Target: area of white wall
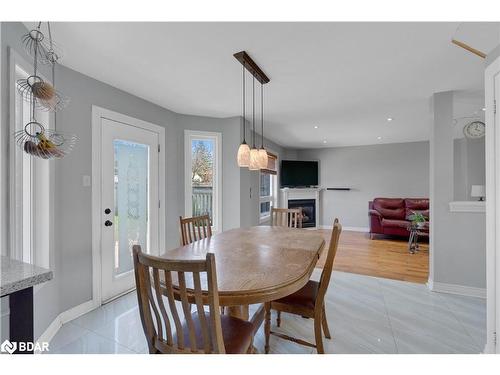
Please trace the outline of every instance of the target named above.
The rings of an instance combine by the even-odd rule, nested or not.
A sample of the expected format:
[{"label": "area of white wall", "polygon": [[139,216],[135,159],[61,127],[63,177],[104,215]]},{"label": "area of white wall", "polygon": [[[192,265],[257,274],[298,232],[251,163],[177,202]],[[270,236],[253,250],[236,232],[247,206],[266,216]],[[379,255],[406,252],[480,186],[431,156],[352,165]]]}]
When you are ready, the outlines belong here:
[{"label": "area of white wall", "polygon": [[320,198],[320,225],[331,226],[334,218],[338,217],[344,227],[368,228],[369,224],[368,215],[368,202],[377,197],[428,197],[429,191],[429,142],[414,142],[410,143],[386,144],[363,146],[299,150],[297,157],[301,160],[320,160],[320,186],[324,189],[331,187],[349,187],[351,191],[332,191],[322,190]]},{"label": "area of white wall", "polygon": [[486,284],[486,250],[485,213],[466,213],[450,212],[449,202],[454,200],[454,156],[453,123],[453,91],[435,93],[432,99],[433,121],[431,128],[430,149],[430,202],[431,206],[430,229],[431,236],[430,241],[430,268],[429,283],[431,288],[435,290],[453,289],[458,292],[481,295]]}]

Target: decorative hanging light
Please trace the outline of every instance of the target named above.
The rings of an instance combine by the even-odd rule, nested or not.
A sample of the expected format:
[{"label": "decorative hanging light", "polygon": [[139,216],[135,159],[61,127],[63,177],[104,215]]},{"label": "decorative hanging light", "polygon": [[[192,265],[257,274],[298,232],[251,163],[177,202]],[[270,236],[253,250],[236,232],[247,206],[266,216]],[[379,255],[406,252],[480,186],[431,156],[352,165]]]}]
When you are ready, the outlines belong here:
[{"label": "decorative hanging light", "polygon": [[243,141],[240,145],[238,151],[237,157],[238,167],[249,167],[250,163],[250,148],[246,142],[246,113],[245,109],[246,101],[246,95],[245,80],[246,82],[245,73],[245,67],[243,64],[242,69],[242,81],[243,97],[242,110],[243,132]]},{"label": "decorative hanging light", "polygon": [[253,128],[252,133],[253,144],[251,149],[250,152],[250,159],[249,170],[259,170],[260,168],[259,157],[259,151],[256,147],[255,140],[255,89],[255,77],[253,77],[252,97],[252,107],[253,105],[252,113],[252,124]]},{"label": "decorative hanging light", "polygon": [[[263,90],[262,85],[268,83],[270,80],[262,70],[245,51],[241,51],[232,55],[243,65],[243,133],[244,131],[243,140],[239,147],[237,157],[238,165],[241,167],[247,167],[251,170],[259,170],[267,167],[268,156],[263,144]],[[245,78],[246,70],[253,75],[252,100],[252,147],[250,148],[246,143],[245,139],[246,133],[245,102]],[[262,136],[260,149],[256,148],[255,114],[255,82],[256,78],[261,84],[261,118]]]},{"label": "decorative hanging light", "polygon": [[264,125],[263,104],[263,85],[261,82],[261,147],[258,151],[258,156],[260,169],[266,169],[268,165],[268,157],[267,152],[264,147]]}]

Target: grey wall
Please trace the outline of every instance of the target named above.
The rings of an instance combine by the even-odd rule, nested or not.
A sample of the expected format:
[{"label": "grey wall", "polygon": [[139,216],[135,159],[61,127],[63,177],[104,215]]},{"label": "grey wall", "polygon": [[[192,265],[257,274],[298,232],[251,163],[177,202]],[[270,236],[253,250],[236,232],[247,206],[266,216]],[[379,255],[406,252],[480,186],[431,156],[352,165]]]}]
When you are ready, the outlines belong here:
[{"label": "grey wall", "polygon": [[[73,152],[62,160],[52,161],[55,166],[55,234],[54,245],[51,251],[51,267],[54,272],[54,279],[42,287],[35,296],[35,335],[39,336],[59,313],[92,299],[91,226],[91,188],[82,186],[82,175],[91,175],[91,108],[95,105],[165,127],[166,131],[166,242],[168,249],[179,245],[178,226],[178,216],[184,214],[184,129],[222,132],[223,149],[223,203],[223,230],[239,227],[242,220],[247,225],[253,225],[258,219],[258,201],[254,200],[258,191],[258,173],[243,172],[237,167],[236,156],[241,134],[240,119],[236,117],[223,119],[183,115],[158,106],[60,65],[57,69],[58,89],[71,98],[70,106],[58,113],[58,129],[78,135],[78,143]],[[2,61],[2,108],[8,108],[8,67],[7,50],[9,46],[25,57],[20,40],[26,29],[21,23],[2,23],[1,57]],[[2,129],[2,171],[8,171],[8,148],[11,144],[11,138],[5,125]],[[2,212],[8,212],[7,174],[1,178],[3,186]],[[248,188],[256,183],[252,199],[239,199]],[[8,123],[8,112],[2,111],[2,124]]]},{"label": "grey wall", "polygon": [[453,92],[434,93],[432,106],[434,112],[430,143],[430,188],[431,216],[430,220],[431,228],[430,254],[432,258],[431,262],[430,279],[435,282],[480,288],[484,288],[486,284],[486,252],[485,213],[452,213],[449,209],[449,202],[454,201],[454,152],[453,129]]},{"label": "grey wall", "polygon": [[[257,171],[250,171],[247,169],[241,169],[241,188],[240,195],[241,199],[240,203],[241,209],[241,227],[246,227],[259,225],[260,209],[259,201],[260,187],[260,173]],[[278,154],[278,163],[288,151],[279,145],[265,138],[264,146],[269,149]]]},{"label": "grey wall", "polygon": [[477,200],[477,198],[472,198],[470,194],[472,185],[485,185],[485,137],[477,139],[472,139],[462,138],[454,140],[454,200],[458,201]]},{"label": "grey wall", "polygon": [[429,142],[415,142],[413,143],[386,144],[367,146],[343,147],[306,150],[299,150],[298,158],[304,160],[320,160],[320,184],[322,188],[333,187],[350,187],[352,191],[321,191],[320,225],[332,226],[333,219],[337,216],[345,227],[368,227],[368,202],[377,197],[428,197],[429,191]]}]

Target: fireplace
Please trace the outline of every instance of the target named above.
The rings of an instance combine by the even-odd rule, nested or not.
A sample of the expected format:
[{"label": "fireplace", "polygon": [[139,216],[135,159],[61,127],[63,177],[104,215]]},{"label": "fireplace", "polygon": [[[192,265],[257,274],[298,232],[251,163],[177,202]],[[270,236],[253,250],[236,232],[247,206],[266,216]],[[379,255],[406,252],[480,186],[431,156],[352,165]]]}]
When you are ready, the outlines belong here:
[{"label": "fireplace", "polygon": [[292,209],[293,208],[298,208],[302,210],[302,227],[305,228],[316,227],[316,199],[294,199],[292,200],[288,200],[288,208]]}]

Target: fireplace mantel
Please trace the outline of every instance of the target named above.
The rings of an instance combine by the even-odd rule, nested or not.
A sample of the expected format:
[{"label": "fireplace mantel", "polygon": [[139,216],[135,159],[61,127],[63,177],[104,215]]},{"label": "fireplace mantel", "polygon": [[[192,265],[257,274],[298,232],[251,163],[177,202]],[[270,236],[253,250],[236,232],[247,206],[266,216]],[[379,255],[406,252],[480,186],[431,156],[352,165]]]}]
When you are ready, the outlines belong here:
[{"label": "fireplace mantel", "polygon": [[320,188],[281,188],[280,191],[280,197],[279,204],[281,208],[288,208],[288,201],[291,200],[312,199],[315,200],[315,217],[316,227],[310,229],[317,229],[319,226],[320,197]]}]

